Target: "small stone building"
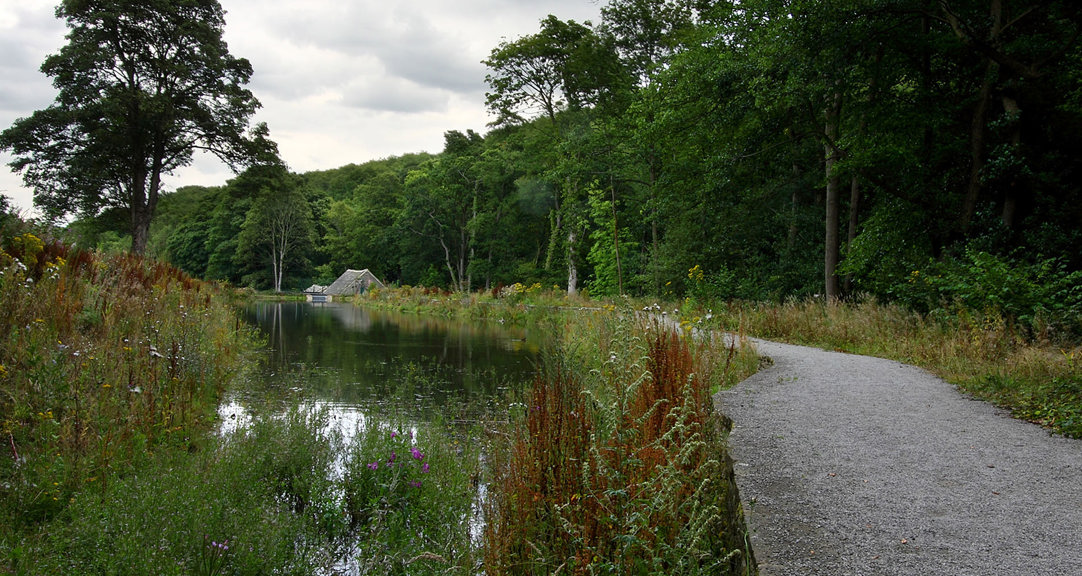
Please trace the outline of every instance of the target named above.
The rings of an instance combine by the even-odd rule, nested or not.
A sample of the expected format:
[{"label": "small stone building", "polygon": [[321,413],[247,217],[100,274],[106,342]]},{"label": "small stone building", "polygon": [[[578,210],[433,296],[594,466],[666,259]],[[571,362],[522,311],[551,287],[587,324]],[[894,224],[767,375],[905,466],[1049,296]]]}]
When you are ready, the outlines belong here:
[{"label": "small stone building", "polygon": [[[372,287],[384,288],[384,284],[373,274],[368,269],[360,270],[350,270],[345,271],[341,276],[330,285],[324,288],[321,294],[326,301],[332,300],[336,297],[350,297],[364,292]],[[317,301],[313,296],[317,294],[310,294],[308,300]]]}]

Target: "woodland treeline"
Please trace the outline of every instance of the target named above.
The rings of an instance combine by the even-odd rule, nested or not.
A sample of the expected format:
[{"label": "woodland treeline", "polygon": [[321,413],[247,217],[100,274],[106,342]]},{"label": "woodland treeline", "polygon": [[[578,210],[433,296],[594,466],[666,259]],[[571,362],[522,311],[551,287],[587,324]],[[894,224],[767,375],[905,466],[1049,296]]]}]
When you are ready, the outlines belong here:
[{"label": "woodland treeline", "polygon": [[[611,0],[596,24],[547,17],[533,34],[499,44],[485,62],[493,122],[485,132],[447,131],[441,153],[408,155],[297,175],[275,162],[253,167],[219,188],[185,187],[161,198],[149,249],[194,275],[264,288],[300,289],[312,282],[327,283],[347,268],[369,268],[386,282],[478,291],[518,282],[598,295],[700,295],[721,298],[773,299],[820,294],[838,298],[863,293],[925,309],[949,299],[1024,317],[1051,310],[1077,316],[1082,308],[1082,160],[1082,13],[1073,1],[1001,0],[744,0],[737,2]],[[75,225],[87,235],[110,230],[108,214]]]}]

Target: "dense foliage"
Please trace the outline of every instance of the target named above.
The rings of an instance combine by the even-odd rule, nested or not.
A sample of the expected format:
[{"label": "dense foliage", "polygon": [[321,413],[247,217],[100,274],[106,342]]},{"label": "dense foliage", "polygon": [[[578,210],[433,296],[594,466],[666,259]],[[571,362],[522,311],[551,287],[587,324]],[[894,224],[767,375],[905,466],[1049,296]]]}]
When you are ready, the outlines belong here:
[{"label": "dense foliage", "polygon": [[[1018,0],[876,0],[697,2],[689,0],[611,0],[596,24],[544,18],[537,33],[499,44],[486,61],[494,122],[489,133],[447,131],[443,150],[298,175],[260,166],[217,188],[183,188],[163,198],[150,249],[192,274],[269,288],[301,289],[312,282],[328,283],[346,268],[369,268],[386,282],[461,290],[492,289],[521,282],[601,295],[698,296],[767,300],[819,294],[840,298],[864,293],[925,312],[963,307],[1020,321],[1026,330],[1080,333],[1082,249],[1079,149],[1082,124],[1081,17],[1071,2]],[[265,216],[278,202],[298,213],[294,250],[272,259]],[[89,244],[114,242],[100,227],[84,226]]]}]

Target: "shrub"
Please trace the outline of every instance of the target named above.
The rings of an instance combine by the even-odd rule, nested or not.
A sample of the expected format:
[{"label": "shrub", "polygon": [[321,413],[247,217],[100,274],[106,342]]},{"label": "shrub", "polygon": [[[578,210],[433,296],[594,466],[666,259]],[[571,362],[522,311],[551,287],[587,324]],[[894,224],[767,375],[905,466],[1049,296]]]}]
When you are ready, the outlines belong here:
[{"label": "shrub", "polygon": [[[680,335],[657,325],[645,332],[627,317],[592,332],[599,338],[583,345],[595,351],[564,350],[552,359],[534,385],[507,451],[495,454],[494,479],[486,509],[485,549],[486,571],[491,574],[612,573],[641,574],[746,574],[755,564],[743,543],[743,519],[726,450],[722,417],[712,409],[707,380],[696,373],[691,347]],[[572,358],[604,358],[603,364],[576,368]]]},{"label": "shrub", "polygon": [[195,281],[174,268],[123,254],[104,258],[26,233],[7,240],[0,255],[0,343],[0,426],[11,458],[0,459],[0,524],[20,528],[58,516],[75,494],[90,486],[102,491],[160,448],[195,449],[213,415],[219,392],[240,367],[241,355],[252,343],[244,329],[239,331],[231,309],[214,287]]}]

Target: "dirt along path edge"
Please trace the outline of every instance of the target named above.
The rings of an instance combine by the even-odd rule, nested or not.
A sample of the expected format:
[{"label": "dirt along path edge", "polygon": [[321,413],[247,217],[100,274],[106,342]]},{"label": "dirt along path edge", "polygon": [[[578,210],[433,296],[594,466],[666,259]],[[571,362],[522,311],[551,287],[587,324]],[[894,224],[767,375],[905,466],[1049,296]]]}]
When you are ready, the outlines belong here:
[{"label": "dirt along path edge", "polygon": [[714,398],[716,406],[734,422],[730,445],[752,545],[762,575],[1006,575],[1029,574],[1074,576],[1082,574],[1082,441],[1052,436],[1039,426],[1009,418],[1008,414],[984,402],[967,398],[951,385],[921,369],[894,361],[755,340],[759,354],[773,359],[773,365]]}]

